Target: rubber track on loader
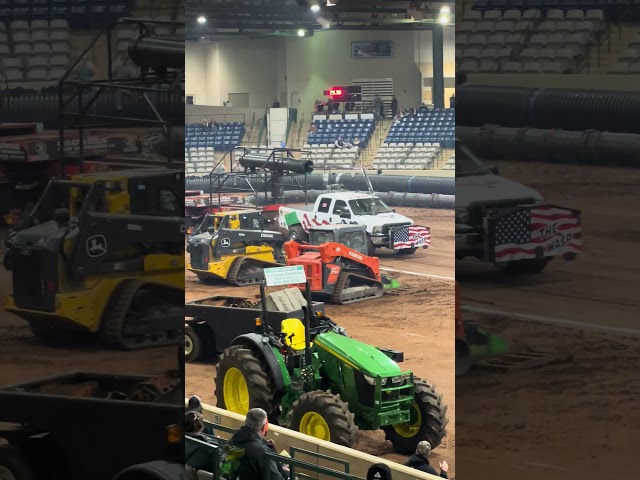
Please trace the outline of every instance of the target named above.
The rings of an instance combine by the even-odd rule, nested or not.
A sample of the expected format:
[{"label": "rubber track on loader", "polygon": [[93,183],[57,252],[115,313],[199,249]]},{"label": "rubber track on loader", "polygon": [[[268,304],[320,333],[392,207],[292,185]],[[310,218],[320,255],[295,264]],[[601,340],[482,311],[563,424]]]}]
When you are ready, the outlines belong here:
[{"label": "rubber track on loader", "polygon": [[136,294],[145,283],[133,280],[129,280],[122,283],[114,290],[103,315],[101,323],[101,335],[104,342],[108,347],[126,350],[133,350],[171,345],[177,345],[183,338],[164,338],[159,340],[145,336],[125,337],[126,323],[131,306]]},{"label": "rubber track on loader", "polygon": [[258,284],[264,279],[263,268],[280,267],[285,265],[275,262],[270,262],[253,259],[249,257],[240,256],[234,260],[229,270],[227,277],[227,282],[234,286],[241,286]]},{"label": "rubber track on loader", "polygon": [[[330,297],[331,303],[343,305],[380,297],[384,294],[384,288],[383,283],[369,277],[348,272],[342,271],[339,276],[333,293]],[[351,287],[347,288],[346,285],[350,278],[358,278],[365,286]]]}]

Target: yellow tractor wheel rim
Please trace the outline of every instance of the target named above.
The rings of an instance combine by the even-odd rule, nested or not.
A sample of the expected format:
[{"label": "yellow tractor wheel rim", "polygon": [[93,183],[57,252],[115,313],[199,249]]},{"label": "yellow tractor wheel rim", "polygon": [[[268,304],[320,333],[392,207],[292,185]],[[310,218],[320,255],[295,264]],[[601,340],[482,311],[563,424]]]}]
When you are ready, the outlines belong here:
[{"label": "yellow tractor wheel rim", "polygon": [[315,412],[307,412],[302,418],[300,422],[300,427],[299,429],[301,433],[326,441],[331,441],[330,429],[324,418],[319,414]]},{"label": "yellow tractor wheel rim", "polygon": [[410,415],[410,420],[407,422],[395,425],[393,427],[397,434],[405,438],[411,438],[415,436],[419,431],[422,423],[421,413],[416,402],[414,401],[411,406]]},{"label": "yellow tractor wheel rim", "polygon": [[224,377],[223,390],[224,402],[227,410],[243,415],[246,415],[249,410],[249,390],[245,379],[240,370],[232,366],[226,373]]}]

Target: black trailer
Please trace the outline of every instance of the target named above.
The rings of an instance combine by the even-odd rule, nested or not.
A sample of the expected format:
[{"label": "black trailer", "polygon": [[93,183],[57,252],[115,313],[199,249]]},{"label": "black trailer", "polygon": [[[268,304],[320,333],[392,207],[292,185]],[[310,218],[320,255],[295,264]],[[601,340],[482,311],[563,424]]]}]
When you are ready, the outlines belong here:
[{"label": "black trailer", "polygon": [[136,470],[135,478],[143,480],[179,479],[184,456],[184,441],[180,430],[184,417],[184,396],[180,372],[170,372],[162,376],[138,376],[73,372],[0,389],[0,477],[18,480],[112,480],[116,478],[127,479]]},{"label": "black trailer", "polygon": [[[185,307],[185,361],[192,362],[206,358],[223,352],[237,336],[257,331],[256,319],[262,317],[262,310],[259,305],[259,298],[254,298],[227,296],[214,296],[186,302]],[[267,314],[267,323],[274,331],[279,332],[281,321],[288,318],[297,318],[304,321],[305,315],[303,309],[283,311],[268,309]],[[321,302],[312,302],[312,314],[324,314],[325,303]]]}]

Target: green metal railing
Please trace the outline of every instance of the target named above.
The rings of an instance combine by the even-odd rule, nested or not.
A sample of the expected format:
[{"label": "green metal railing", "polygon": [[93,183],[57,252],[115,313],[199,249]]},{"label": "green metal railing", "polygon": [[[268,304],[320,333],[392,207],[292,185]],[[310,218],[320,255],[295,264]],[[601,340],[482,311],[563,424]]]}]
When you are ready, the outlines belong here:
[{"label": "green metal railing", "polygon": [[[300,480],[306,479],[329,478],[341,480],[363,480],[362,478],[350,474],[348,461],[343,460],[296,447],[290,447],[288,456],[280,455],[276,453],[267,453],[267,457],[279,464],[288,466],[290,470],[290,478]],[[185,463],[194,469],[208,472],[213,474],[214,480],[221,480],[220,466],[222,451],[228,440],[217,437],[217,433],[233,434],[235,429],[205,421],[205,433],[210,436],[211,443],[187,436],[185,438]],[[312,463],[320,461],[337,464],[340,469],[333,468]],[[312,457],[310,461],[301,460],[300,456]]]}]

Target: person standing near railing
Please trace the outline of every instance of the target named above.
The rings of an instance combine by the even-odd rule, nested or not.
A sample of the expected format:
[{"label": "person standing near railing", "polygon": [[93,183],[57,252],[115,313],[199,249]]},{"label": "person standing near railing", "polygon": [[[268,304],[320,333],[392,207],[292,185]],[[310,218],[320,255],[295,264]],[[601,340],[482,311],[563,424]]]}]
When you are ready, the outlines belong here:
[{"label": "person standing near railing", "polygon": [[265,438],[269,428],[267,413],[261,408],[250,409],[245,418],[245,425],[235,432],[229,441],[227,446],[242,450],[244,454],[238,457],[238,480],[284,480],[289,480],[289,468],[285,465],[280,465],[271,459],[267,454],[276,452],[274,442]]},{"label": "person standing near railing", "polygon": [[449,467],[447,461],[440,462],[440,474],[438,474],[435,468],[431,466],[428,457],[431,451],[431,444],[427,441],[422,441],[418,443],[415,454],[411,456],[407,462],[403,465],[437,476],[447,479],[449,474],[447,474]]}]

